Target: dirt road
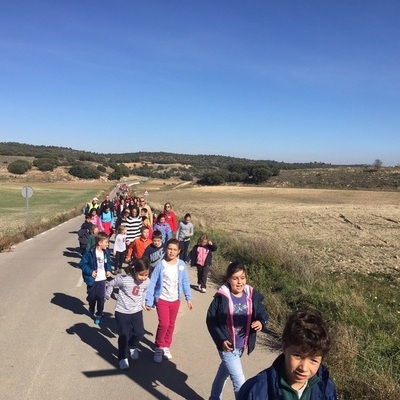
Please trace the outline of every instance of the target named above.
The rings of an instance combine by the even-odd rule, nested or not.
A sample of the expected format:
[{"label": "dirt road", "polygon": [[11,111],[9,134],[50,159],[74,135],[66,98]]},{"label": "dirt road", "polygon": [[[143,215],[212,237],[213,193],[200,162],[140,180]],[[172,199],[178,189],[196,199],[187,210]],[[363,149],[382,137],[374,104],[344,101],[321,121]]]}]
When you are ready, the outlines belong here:
[{"label": "dirt road", "polygon": [[[0,397],[4,400],[105,399],[178,399],[199,400],[208,398],[210,386],[219,362],[216,349],[208,334],[205,323],[205,314],[214,292],[211,288],[205,295],[193,290],[194,310],[189,311],[183,301],[178,317],[176,330],[171,350],[173,357],[172,361],[155,364],[152,359],[152,351],[157,319],[155,311],[145,313],[145,326],[148,332],[144,339],[139,360],[132,362],[129,371],[118,371],[116,329],[113,314],[115,302],[110,299],[106,304],[106,315],[103,325],[99,329],[87,314],[85,288],[78,268],[79,256],[75,251],[78,243],[76,232],[82,221],[81,216],[16,246],[11,253],[0,253],[0,267],[2,279],[2,305],[0,313],[2,327],[0,334],[2,361],[0,368]],[[251,355],[242,357],[246,376],[250,377],[270,364],[275,355],[260,344]],[[233,399],[231,384],[228,380],[225,390],[225,399]],[[196,284],[194,270],[190,270],[191,283]]]}]

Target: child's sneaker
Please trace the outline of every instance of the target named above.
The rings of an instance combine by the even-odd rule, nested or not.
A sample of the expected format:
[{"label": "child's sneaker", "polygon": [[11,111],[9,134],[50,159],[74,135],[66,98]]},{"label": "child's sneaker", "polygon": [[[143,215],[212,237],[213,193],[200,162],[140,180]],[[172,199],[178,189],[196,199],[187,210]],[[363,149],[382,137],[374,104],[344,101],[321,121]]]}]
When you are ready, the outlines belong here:
[{"label": "child's sneaker", "polygon": [[154,362],[159,363],[161,363],[163,358],[163,349],[161,348],[157,347],[155,348],[154,357]]},{"label": "child's sneaker", "polygon": [[102,315],[98,316],[97,314],[95,317],[94,323],[95,321],[95,324],[100,325],[102,321],[103,317]]},{"label": "child's sneaker", "polygon": [[163,350],[163,357],[168,360],[172,359],[172,355],[169,348],[165,347],[161,350]]},{"label": "child's sneaker", "polygon": [[203,293],[206,293],[206,288],[201,288],[201,292]]},{"label": "child's sneaker", "polygon": [[127,358],[120,360],[119,363],[119,367],[122,371],[123,370],[129,369],[129,363]]},{"label": "child's sneaker", "polygon": [[132,359],[133,360],[137,360],[139,357],[139,350],[136,348],[132,349],[130,349],[130,356]]}]

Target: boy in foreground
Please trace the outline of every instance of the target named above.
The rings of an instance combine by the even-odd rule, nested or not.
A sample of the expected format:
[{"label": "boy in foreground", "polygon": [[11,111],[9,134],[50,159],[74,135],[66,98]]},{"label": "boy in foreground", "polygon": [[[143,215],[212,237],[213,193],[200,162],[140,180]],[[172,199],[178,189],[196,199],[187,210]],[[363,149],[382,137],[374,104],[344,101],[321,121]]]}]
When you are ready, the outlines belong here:
[{"label": "boy in foreground", "polygon": [[282,337],[283,354],[279,355],[270,367],[244,383],[239,392],[237,400],[299,400],[337,400],[336,390],[326,367],[321,364],[323,359],[329,351],[330,341],[327,325],[318,311],[307,310],[305,311],[297,311],[290,315],[285,326]]}]

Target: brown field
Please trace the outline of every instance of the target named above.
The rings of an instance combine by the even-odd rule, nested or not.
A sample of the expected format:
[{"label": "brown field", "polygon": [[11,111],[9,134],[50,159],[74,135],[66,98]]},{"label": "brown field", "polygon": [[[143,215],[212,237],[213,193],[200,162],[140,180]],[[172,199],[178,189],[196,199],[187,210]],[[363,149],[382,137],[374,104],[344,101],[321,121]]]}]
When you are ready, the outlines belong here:
[{"label": "brown field", "polygon": [[346,271],[356,271],[365,273],[382,272],[400,275],[400,193],[393,192],[276,188],[244,187],[186,187],[154,181],[145,186],[137,187],[138,192],[143,188],[149,191],[148,202],[158,211],[166,201],[170,201],[179,218],[186,212],[191,212],[196,229],[206,231],[207,227],[221,229],[251,238],[264,238],[282,251],[301,258],[323,269]]}]

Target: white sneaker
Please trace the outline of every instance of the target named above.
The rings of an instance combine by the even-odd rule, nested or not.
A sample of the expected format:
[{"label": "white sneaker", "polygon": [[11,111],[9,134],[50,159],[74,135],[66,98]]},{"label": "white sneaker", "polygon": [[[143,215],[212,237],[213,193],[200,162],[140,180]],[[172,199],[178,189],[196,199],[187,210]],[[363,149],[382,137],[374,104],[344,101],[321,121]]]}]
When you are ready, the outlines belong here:
[{"label": "white sneaker", "polygon": [[206,293],[206,288],[201,288],[201,292],[203,293]]},{"label": "white sneaker", "polygon": [[129,363],[127,358],[120,360],[119,363],[119,367],[122,371],[123,370],[129,369]]},{"label": "white sneaker", "polygon": [[168,360],[172,359],[172,355],[169,348],[165,347],[161,350],[163,350],[163,357]]},{"label": "white sneaker", "polygon": [[139,357],[139,352],[137,348],[133,349],[130,349],[130,356],[132,360],[137,360]]},{"label": "white sneaker", "polygon": [[163,358],[163,349],[161,348],[156,347],[155,349],[153,361],[157,363],[161,363]]}]

